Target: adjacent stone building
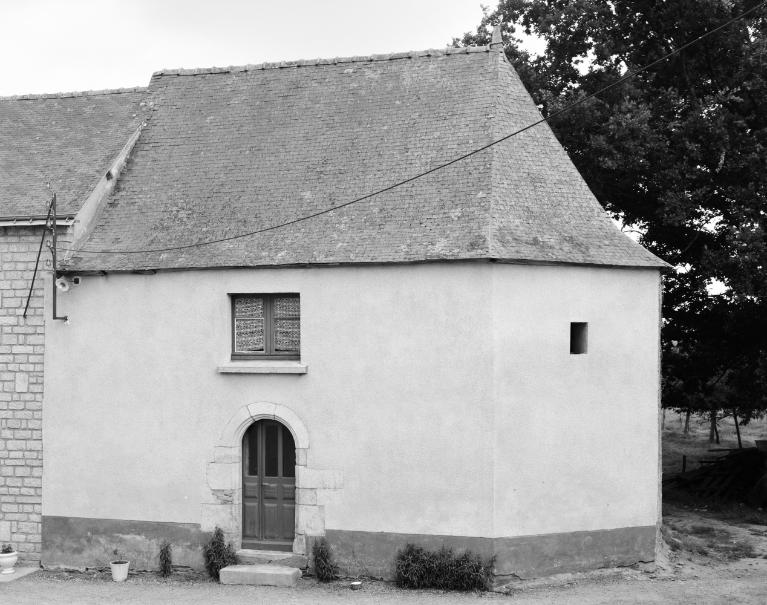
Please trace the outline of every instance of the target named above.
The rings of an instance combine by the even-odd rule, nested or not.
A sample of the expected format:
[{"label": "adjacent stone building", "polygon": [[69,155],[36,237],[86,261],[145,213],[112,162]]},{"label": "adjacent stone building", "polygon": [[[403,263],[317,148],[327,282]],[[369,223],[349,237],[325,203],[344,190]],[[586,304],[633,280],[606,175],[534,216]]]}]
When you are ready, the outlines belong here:
[{"label": "adjacent stone building", "polygon": [[33,226],[8,226],[0,227],[0,525],[0,543],[13,542],[20,554],[27,560],[39,560],[40,554],[42,503],[42,423],[44,326],[43,279],[39,280],[32,291],[26,318],[21,317],[30,291],[30,281],[41,236],[41,228]]},{"label": "adjacent stone building", "polygon": [[[81,219],[77,213],[88,203],[95,208],[106,189],[106,174],[142,121],[141,89],[0,98],[0,543],[11,542],[26,562],[39,561],[41,546],[43,446],[42,427],[44,377],[45,321],[51,321],[51,307],[45,312],[46,287],[49,295],[52,281],[51,229],[56,226],[59,242],[66,247],[86,225],[89,212]],[[54,192],[58,195],[56,217],[48,214]]]}]

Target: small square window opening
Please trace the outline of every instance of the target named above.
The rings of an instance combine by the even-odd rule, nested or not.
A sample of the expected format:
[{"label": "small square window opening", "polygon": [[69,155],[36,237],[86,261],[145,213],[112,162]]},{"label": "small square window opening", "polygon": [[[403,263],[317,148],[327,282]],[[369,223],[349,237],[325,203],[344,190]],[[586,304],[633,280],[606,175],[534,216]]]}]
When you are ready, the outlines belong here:
[{"label": "small square window opening", "polygon": [[300,359],[300,300],[298,294],[231,294],[232,310],[232,359]]},{"label": "small square window opening", "polygon": [[587,353],[588,345],[588,322],[571,322],[570,327],[570,354],[583,354]]}]

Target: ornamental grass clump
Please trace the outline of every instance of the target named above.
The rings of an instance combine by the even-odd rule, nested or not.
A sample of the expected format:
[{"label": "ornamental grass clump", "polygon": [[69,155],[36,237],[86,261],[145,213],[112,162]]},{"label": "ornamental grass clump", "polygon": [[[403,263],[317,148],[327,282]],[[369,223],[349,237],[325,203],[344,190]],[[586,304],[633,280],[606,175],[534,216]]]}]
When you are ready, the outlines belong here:
[{"label": "ornamental grass clump", "polygon": [[334,563],[331,550],[326,538],[324,537],[314,543],[312,547],[312,553],[314,569],[315,574],[318,580],[322,582],[330,582],[337,578],[338,567]]},{"label": "ornamental grass clump", "polygon": [[220,577],[220,570],[230,565],[236,564],[236,556],[234,548],[231,543],[226,543],[224,537],[223,531],[217,525],[210,540],[203,548],[206,569],[212,579],[219,581]]},{"label": "ornamental grass clump", "polygon": [[480,556],[469,551],[456,555],[451,549],[444,547],[437,551],[430,551],[412,544],[408,544],[397,553],[395,564],[395,579],[398,586],[406,588],[431,588],[466,591],[477,590],[488,590],[491,583],[493,560],[485,561]]},{"label": "ornamental grass clump", "polygon": [[162,577],[169,577],[172,573],[172,546],[169,541],[165,540],[161,545],[158,558],[159,560],[159,572]]}]

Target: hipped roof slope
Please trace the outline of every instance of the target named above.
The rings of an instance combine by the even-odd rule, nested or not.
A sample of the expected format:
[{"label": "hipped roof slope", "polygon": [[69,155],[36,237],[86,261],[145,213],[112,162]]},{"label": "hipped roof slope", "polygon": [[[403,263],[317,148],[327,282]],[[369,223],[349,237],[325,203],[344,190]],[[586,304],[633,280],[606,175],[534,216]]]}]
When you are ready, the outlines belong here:
[{"label": "hipped roof slope", "polygon": [[45,216],[52,192],[57,192],[57,214],[72,215],[78,211],[92,189],[141,122],[146,88],[7,97],[0,97],[0,217]]},{"label": "hipped roof slope", "polygon": [[664,263],[623,235],[609,220],[546,125],[404,185],[327,214],[259,234],[201,246],[183,247],[193,243],[224,239],[278,225],[344,203],[423,172],[540,118],[539,114],[502,52],[485,47],[203,70],[162,71],[152,76],[148,98],[153,111],[135,146],[127,166],[88,240],[65,264],[70,271],[105,271],[490,259],[524,262],[555,262],[658,267]]}]

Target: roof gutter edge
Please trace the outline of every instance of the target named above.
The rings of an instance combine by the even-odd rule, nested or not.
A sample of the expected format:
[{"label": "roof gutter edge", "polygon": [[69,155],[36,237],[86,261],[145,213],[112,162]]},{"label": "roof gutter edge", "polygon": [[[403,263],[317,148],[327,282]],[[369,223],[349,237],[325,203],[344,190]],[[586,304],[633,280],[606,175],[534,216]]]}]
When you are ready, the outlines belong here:
[{"label": "roof gutter edge", "polygon": [[[41,226],[45,226],[47,221],[46,217],[41,215],[20,215],[18,216],[0,216],[0,227],[18,227]],[[75,219],[75,215],[59,215],[55,217],[55,222],[57,226],[63,226],[67,227],[72,225]]]},{"label": "roof gutter edge", "polygon": [[140,274],[153,274],[161,272],[169,272],[250,269],[285,269],[308,268],[324,268],[362,266],[410,265],[443,263],[480,263],[503,264],[537,266],[572,266],[611,269],[654,270],[666,272],[672,269],[670,265],[659,260],[658,264],[632,265],[564,261],[553,261],[526,259],[508,259],[489,257],[479,257],[477,258],[431,259],[408,261],[361,261],[314,263],[298,263],[275,265],[264,264],[260,265],[228,265],[177,267],[140,267],[121,269],[88,268],[82,269],[67,267],[61,267],[59,272],[63,274],[96,275],[104,275],[109,273]]}]

